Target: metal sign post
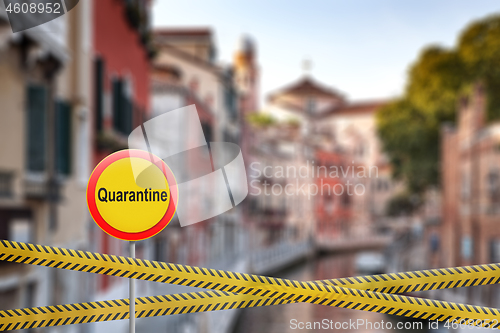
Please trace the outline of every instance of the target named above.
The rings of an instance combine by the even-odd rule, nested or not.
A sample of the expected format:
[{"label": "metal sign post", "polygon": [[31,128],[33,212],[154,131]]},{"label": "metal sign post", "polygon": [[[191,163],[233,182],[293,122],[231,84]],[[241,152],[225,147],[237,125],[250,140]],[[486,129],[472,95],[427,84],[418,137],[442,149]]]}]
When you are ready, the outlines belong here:
[{"label": "metal sign post", "polygon": [[[129,281],[129,333],[135,333],[135,279],[130,278]],[[130,241],[129,244],[130,257],[135,259],[135,241]]]}]

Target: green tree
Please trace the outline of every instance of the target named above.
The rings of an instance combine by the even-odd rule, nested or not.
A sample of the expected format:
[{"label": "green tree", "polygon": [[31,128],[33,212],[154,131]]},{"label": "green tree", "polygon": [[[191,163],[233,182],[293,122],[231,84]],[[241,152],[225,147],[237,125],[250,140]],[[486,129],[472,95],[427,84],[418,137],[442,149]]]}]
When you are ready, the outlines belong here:
[{"label": "green tree", "polygon": [[425,113],[430,120],[441,121],[446,121],[454,119],[456,108],[456,102],[458,95],[464,87],[464,82],[468,81],[466,77],[465,67],[458,54],[453,50],[449,50],[436,46],[431,46],[424,50],[415,64],[410,68],[405,97],[418,109]]},{"label": "green tree", "polygon": [[385,149],[388,153],[393,169],[395,178],[405,180],[410,192],[422,193],[428,186],[437,183],[438,177],[438,162],[439,148],[437,143],[439,131],[433,118],[415,107],[408,99],[400,99],[389,104],[380,110],[377,114],[377,120],[379,133]]},{"label": "green tree", "polygon": [[500,118],[500,80],[500,15],[493,15],[481,20],[474,22],[467,27],[461,35],[457,47],[457,52],[464,63],[467,71],[467,76],[468,82],[475,81],[482,81],[485,85],[488,98],[488,108],[487,119],[492,120]]},{"label": "green tree", "polygon": [[445,122],[452,122],[456,119],[457,101],[459,96],[468,93],[473,83],[480,81],[485,83],[488,94],[488,120],[500,118],[500,94],[494,92],[500,91],[500,15],[495,15],[473,23],[462,32],[455,48],[449,49],[437,46],[431,46],[424,49],[415,63],[410,67],[406,89],[402,97],[387,104],[377,112],[377,125],[384,149],[389,154],[395,178],[406,180],[409,192],[420,194],[430,186],[439,185],[440,127]]}]

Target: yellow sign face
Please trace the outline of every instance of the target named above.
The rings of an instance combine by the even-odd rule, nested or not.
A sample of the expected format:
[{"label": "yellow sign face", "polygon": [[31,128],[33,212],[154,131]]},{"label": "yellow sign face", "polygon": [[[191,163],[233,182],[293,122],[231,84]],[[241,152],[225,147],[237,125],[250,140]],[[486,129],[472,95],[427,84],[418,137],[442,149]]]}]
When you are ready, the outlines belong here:
[{"label": "yellow sign face", "polygon": [[[96,188],[97,194],[96,204],[101,215],[111,226],[124,232],[135,233],[141,232],[149,229],[155,225],[166,213],[170,199],[170,192],[167,181],[159,168],[148,168],[151,164],[151,162],[138,158],[126,158],[115,162],[105,169],[99,178]],[[137,187],[130,163],[134,163],[134,167],[141,167],[142,171],[150,173],[149,177],[159,179],[165,184],[164,189],[159,190]]]},{"label": "yellow sign face", "polygon": [[138,150],[124,150],[106,157],[96,168],[91,176],[87,190],[87,200],[91,214],[98,225],[107,233],[118,238],[128,240],[138,240],[150,237],[162,230],[170,221],[175,212],[175,204],[177,200],[177,189],[172,194],[169,185],[169,179],[175,181],[171,172],[164,162],[159,159],[154,163],[151,162],[152,155]]}]

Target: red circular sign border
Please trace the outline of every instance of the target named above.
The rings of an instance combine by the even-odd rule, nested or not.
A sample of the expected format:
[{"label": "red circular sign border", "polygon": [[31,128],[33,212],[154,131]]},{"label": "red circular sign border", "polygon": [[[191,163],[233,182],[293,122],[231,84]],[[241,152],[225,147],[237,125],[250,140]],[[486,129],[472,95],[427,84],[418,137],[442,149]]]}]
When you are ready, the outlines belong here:
[{"label": "red circular sign border", "polygon": [[[122,150],[109,155],[100,162],[95,168],[90,176],[87,188],[87,202],[90,213],[97,225],[106,233],[116,238],[129,241],[137,241],[149,238],[157,234],[167,226],[175,214],[178,200],[178,193],[176,179],[169,167],[159,158],[145,151],[139,150],[131,149],[129,150]],[[124,232],[117,229],[108,224],[100,214],[95,201],[95,191],[99,177],[106,168],[113,163],[121,159],[130,157],[136,157],[151,161],[151,158],[157,159],[153,163],[158,166],[162,171],[168,182],[171,195],[171,199],[167,210],[161,220],[154,226],[141,232],[135,233]]]}]

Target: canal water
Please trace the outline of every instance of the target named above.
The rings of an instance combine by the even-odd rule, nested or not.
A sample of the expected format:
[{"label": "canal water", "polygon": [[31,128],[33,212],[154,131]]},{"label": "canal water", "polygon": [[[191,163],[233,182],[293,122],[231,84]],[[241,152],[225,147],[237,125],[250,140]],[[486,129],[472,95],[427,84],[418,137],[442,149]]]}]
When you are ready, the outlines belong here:
[{"label": "canal water", "polygon": [[[339,308],[305,303],[297,303],[295,304],[279,305],[251,308],[242,310],[234,329],[233,333],[277,333],[300,332],[325,332],[329,331],[344,332],[404,332],[408,333],[415,332],[439,332],[435,330],[428,330],[428,322],[409,321],[404,318],[364,311]],[[357,263],[362,255],[366,257],[366,253],[350,253],[334,255],[321,256],[313,260],[301,263],[287,270],[275,274],[273,276],[297,280],[317,280],[346,277],[365,274],[372,274],[372,272],[360,272]],[[398,325],[403,328],[398,329]]]}]

